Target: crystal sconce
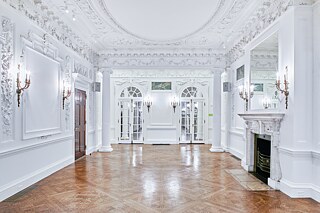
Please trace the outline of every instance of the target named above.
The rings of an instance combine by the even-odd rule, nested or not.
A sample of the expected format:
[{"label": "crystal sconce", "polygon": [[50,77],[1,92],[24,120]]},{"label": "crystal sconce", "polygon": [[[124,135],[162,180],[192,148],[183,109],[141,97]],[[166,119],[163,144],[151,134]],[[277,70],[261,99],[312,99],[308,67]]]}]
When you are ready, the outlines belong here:
[{"label": "crystal sconce", "polygon": [[22,94],[24,90],[28,89],[30,86],[31,81],[30,78],[30,72],[28,72],[26,73],[25,84],[23,87],[21,86],[20,73],[21,72],[20,69],[21,67],[19,63],[18,68],[17,78],[16,81],[17,85],[16,94],[17,92],[17,97],[18,107],[20,107],[21,97]]},{"label": "crystal sconce", "polygon": [[63,104],[63,109],[64,111],[65,104],[65,100],[67,100],[71,95],[71,89],[70,85],[66,85],[64,81],[63,82],[63,93],[62,91],[63,95],[63,99],[62,106]]},{"label": "crystal sconce", "polygon": [[173,97],[170,103],[173,108],[175,114],[175,110],[179,103],[178,98],[177,100],[176,96],[173,96]]},{"label": "crystal sconce", "polygon": [[244,101],[245,99],[246,107],[246,111],[248,111],[248,107],[249,95],[251,99],[252,98],[254,94],[254,85],[251,85],[250,87],[250,91],[247,91],[247,86],[240,85],[238,89],[239,89],[239,95]]},{"label": "crystal sconce", "polygon": [[148,110],[148,114],[150,112],[150,108],[152,105],[152,100],[150,96],[147,96],[144,102],[144,104],[147,106]]},{"label": "crystal sconce", "polygon": [[[288,102],[289,90],[289,86],[288,88],[289,83],[287,77],[288,79],[288,66],[286,66],[286,74],[285,72],[284,77],[283,83],[281,83],[280,76],[280,75],[281,74],[277,73],[277,77],[276,86],[277,90],[281,92],[281,93],[285,95],[285,101],[286,109],[288,109]],[[285,85],[284,86],[284,88],[281,88],[281,84]]]}]

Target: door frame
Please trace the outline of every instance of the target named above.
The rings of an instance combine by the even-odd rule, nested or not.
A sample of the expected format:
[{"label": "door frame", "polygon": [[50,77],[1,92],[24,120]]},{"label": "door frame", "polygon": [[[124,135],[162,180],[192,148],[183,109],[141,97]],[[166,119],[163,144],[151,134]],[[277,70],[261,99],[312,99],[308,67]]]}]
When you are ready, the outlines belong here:
[{"label": "door frame", "polygon": [[[204,98],[182,98],[180,97],[179,121],[179,143],[186,144],[201,143],[205,144],[206,139],[207,140],[206,136],[207,136],[206,132],[207,126],[207,121],[205,118],[205,117],[207,110],[207,106],[206,99]],[[191,141],[183,141],[182,138],[182,132],[181,128],[182,120],[181,114],[182,111],[181,102],[190,102],[193,110],[191,114],[191,120],[195,119],[194,118],[194,102],[200,102],[200,101],[204,103],[203,114],[203,140],[202,142],[194,140],[194,126],[191,127],[191,133],[192,137]]]},{"label": "door frame", "polygon": [[[96,147],[89,147],[88,144],[88,138],[89,134],[94,134],[94,129],[91,133],[88,128],[89,127],[88,122],[91,119],[88,107],[89,107],[90,99],[90,86],[92,82],[91,80],[84,77],[76,73],[73,73],[72,75],[74,83],[73,93],[72,98],[72,105],[73,111],[72,118],[73,116],[72,123],[72,130],[73,138],[75,137],[74,133],[75,125],[75,89],[78,89],[86,92],[87,97],[86,100],[86,135],[85,137],[86,155],[88,155],[93,152],[95,151]],[[75,143],[73,143],[72,145],[74,156],[75,154]]]},{"label": "door frame", "polygon": [[[118,143],[129,144],[137,144],[144,143],[144,118],[145,112],[144,108],[143,97],[120,97],[119,99],[118,97],[117,112],[117,120],[118,130],[117,135],[118,139]],[[136,141],[136,143],[132,140],[132,136],[133,132],[131,132],[133,125],[131,122],[133,118],[132,115],[132,108],[131,104],[135,101],[140,101],[142,104],[142,140],[140,141]],[[121,118],[120,101],[125,101],[130,103],[130,108],[129,117],[130,121],[129,132],[129,140],[120,140],[121,129],[120,125],[122,124],[120,122]]]}]

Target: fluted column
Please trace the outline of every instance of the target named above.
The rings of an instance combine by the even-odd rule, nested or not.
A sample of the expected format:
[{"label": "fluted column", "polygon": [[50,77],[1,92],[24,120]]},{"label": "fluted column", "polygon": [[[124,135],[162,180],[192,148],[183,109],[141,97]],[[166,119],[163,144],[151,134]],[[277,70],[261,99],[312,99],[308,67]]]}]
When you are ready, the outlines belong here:
[{"label": "fluted column", "polygon": [[110,75],[113,71],[109,68],[103,68],[101,70],[103,74],[102,93],[102,146],[100,150],[98,151],[103,152],[112,152],[113,148],[111,147],[110,134],[110,84]]},{"label": "fluted column", "polygon": [[214,114],[213,121],[213,141],[212,146],[210,150],[212,152],[224,152],[224,151],[221,144],[221,76],[222,70],[218,69],[220,70],[214,70],[214,85],[213,98],[213,116]]}]

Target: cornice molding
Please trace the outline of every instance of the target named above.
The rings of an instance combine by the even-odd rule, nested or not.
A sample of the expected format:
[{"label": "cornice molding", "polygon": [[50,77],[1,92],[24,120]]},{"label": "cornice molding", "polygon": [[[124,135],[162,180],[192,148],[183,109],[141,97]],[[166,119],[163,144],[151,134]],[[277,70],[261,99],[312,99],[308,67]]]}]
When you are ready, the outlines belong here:
[{"label": "cornice molding", "polygon": [[105,66],[115,68],[140,67],[188,67],[211,68],[224,68],[226,64],[225,58],[225,54],[222,52],[213,51],[212,49],[166,49],[131,49],[129,50],[122,50],[104,51],[100,53],[100,66],[105,67]]},{"label": "cornice molding", "polygon": [[111,77],[114,78],[140,78],[138,79],[145,78],[211,78],[215,75],[214,74],[211,69],[200,69],[202,70],[196,69],[198,70],[190,69],[114,69],[112,74]]},{"label": "cornice molding", "polygon": [[244,25],[244,27],[238,32],[240,39],[234,43],[234,45],[229,50],[227,54],[228,60],[228,64],[231,64],[243,56],[245,52],[244,49],[247,44],[255,38],[265,29],[273,23],[278,18],[285,12],[287,11],[288,7],[292,4],[291,0],[280,0],[276,1],[272,0],[266,0],[260,7],[249,19]]},{"label": "cornice molding", "polygon": [[9,0],[2,0],[2,4],[6,4],[19,13],[27,18],[42,29],[49,35],[56,39],[70,49],[77,53],[79,56],[92,63],[96,54],[92,49],[89,44],[82,40],[64,21],[60,20],[58,15],[51,11],[47,5],[40,0],[36,1],[31,1]]}]

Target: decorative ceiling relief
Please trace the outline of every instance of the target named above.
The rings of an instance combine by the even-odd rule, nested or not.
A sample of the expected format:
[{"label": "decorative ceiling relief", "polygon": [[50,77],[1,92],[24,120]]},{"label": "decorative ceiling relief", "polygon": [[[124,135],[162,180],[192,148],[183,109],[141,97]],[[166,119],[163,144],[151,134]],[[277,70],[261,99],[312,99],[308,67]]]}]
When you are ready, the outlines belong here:
[{"label": "decorative ceiling relief", "polygon": [[201,50],[177,50],[164,49],[161,51],[152,51],[151,49],[148,51],[145,50],[115,51],[112,52],[106,51],[100,54],[100,66],[105,67],[119,68],[140,67],[191,67],[214,68],[224,68],[226,63],[224,54],[220,52]]},{"label": "decorative ceiling relief", "polygon": [[148,70],[150,69],[115,69],[111,75],[112,78],[175,78],[173,77],[182,78],[196,78],[194,77],[201,78],[213,78],[213,74],[212,70],[205,69],[199,70],[200,69],[195,70],[185,69],[154,69]]},{"label": "decorative ceiling relief", "polygon": [[60,16],[54,13],[51,8],[44,4],[42,0],[28,0],[24,1],[16,0],[1,0],[25,16],[30,20],[39,26],[50,35],[52,36],[61,42],[67,47],[71,49],[82,57],[88,61],[92,63],[95,53],[92,49],[91,46],[78,36],[63,20],[63,18],[59,18]]},{"label": "decorative ceiling relief", "polygon": [[13,114],[14,110],[13,103],[13,81],[12,70],[14,51],[14,40],[13,42],[14,34],[14,27],[10,20],[4,17],[1,17],[0,36],[0,43],[1,55],[0,53],[1,61],[1,69],[0,67],[1,75],[1,110],[2,130],[2,134],[3,140],[1,141],[6,141],[12,139],[13,133]]},{"label": "decorative ceiling relief", "polygon": [[244,25],[245,26],[234,35],[239,38],[241,38],[236,41],[232,43],[234,43],[233,47],[229,50],[227,55],[228,57],[228,62],[231,64],[244,55],[244,47],[265,29],[269,26],[286,11],[287,11],[288,7],[292,4],[291,0],[265,0],[258,10],[257,9]]},{"label": "decorative ceiling relief", "polygon": [[74,65],[74,73],[77,73],[92,80],[93,78],[93,70],[81,64],[82,63],[75,62]]}]

